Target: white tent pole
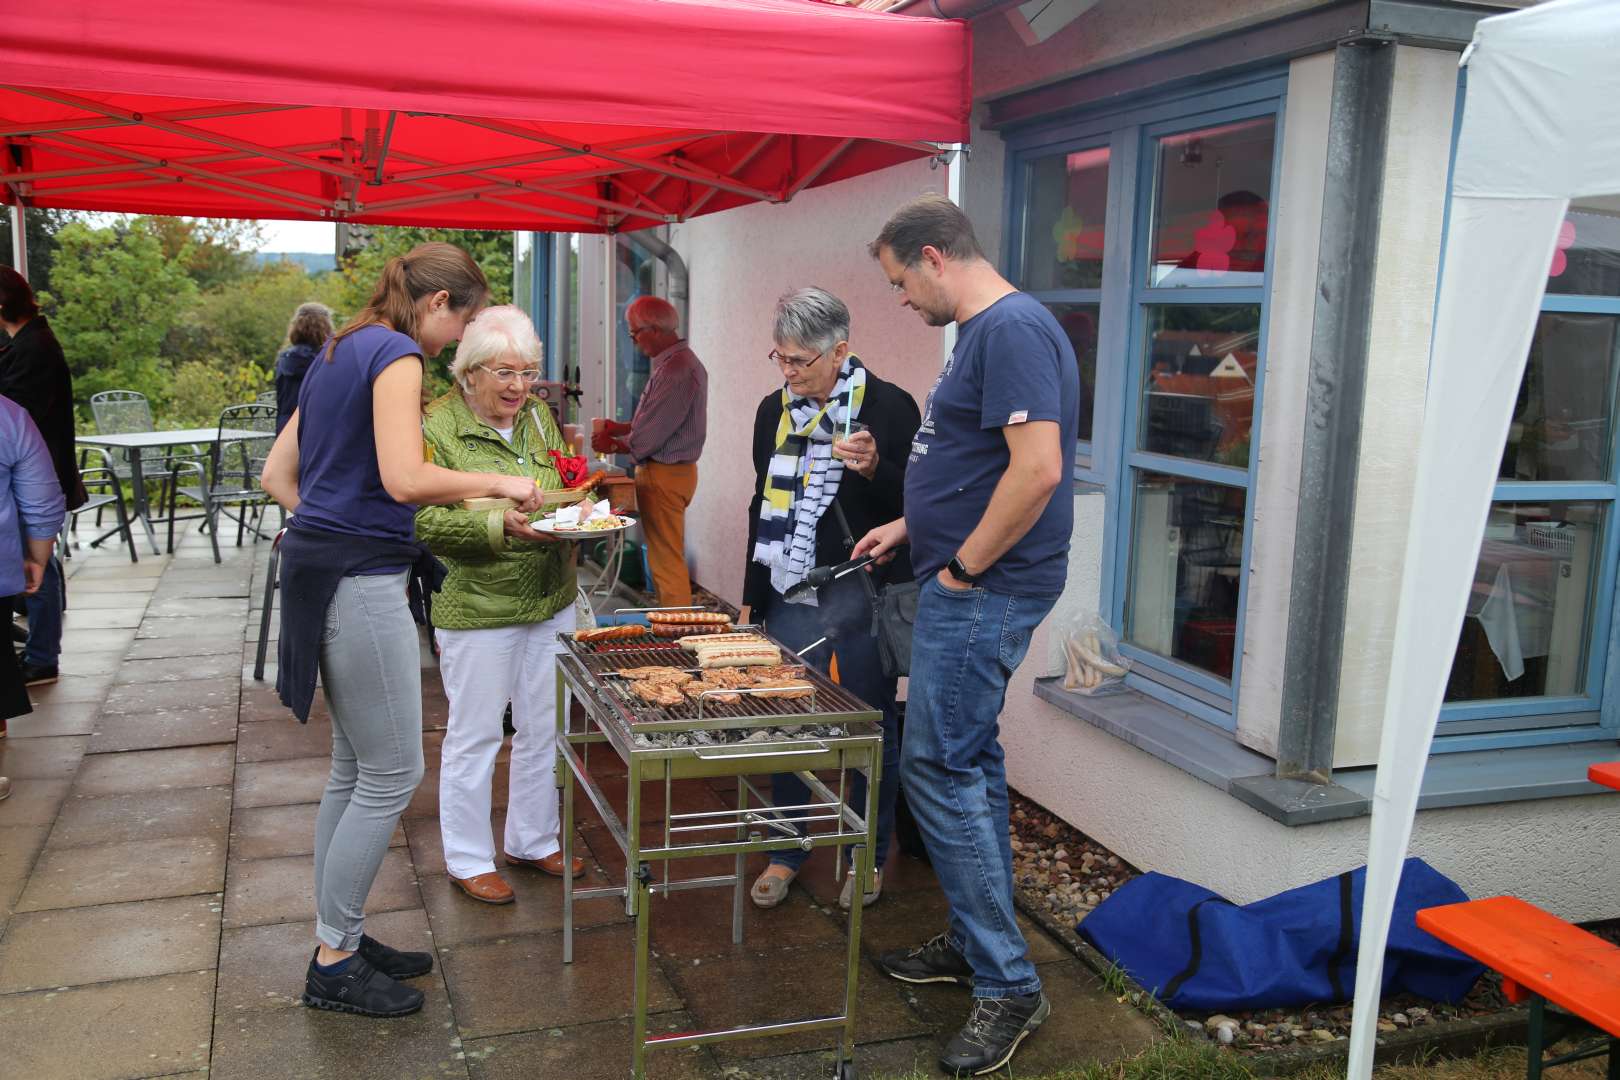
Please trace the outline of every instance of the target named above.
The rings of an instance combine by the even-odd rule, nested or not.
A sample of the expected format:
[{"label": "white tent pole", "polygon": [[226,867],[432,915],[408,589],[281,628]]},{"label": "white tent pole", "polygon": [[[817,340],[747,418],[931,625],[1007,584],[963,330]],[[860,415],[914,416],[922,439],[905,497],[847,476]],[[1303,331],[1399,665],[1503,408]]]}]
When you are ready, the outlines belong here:
[{"label": "white tent pole", "polygon": [[[960,143],[952,147],[944,148],[946,159],[946,195],[952,202],[966,211],[963,196],[964,186],[964,164],[967,153],[966,147]],[[956,345],[958,332],[957,323],[953,322],[944,327],[941,360],[942,366],[948,361]]]},{"label": "white tent pole", "polygon": [[28,274],[27,255],[27,245],[25,227],[25,211],[20,202],[14,202],[10,207],[10,214],[12,233],[12,265],[16,272],[26,278]]}]

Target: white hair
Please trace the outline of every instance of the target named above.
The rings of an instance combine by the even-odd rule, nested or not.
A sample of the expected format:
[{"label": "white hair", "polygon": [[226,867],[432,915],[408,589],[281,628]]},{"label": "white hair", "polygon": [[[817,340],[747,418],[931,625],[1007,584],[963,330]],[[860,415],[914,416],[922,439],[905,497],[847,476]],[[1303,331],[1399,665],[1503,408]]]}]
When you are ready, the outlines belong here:
[{"label": "white hair", "polygon": [[463,390],[467,389],[469,372],[474,369],[509,354],[539,366],[543,356],[543,348],[529,315],[515,305],[502,305],[484,309],[467,325],[450,366],[450,375]]}]

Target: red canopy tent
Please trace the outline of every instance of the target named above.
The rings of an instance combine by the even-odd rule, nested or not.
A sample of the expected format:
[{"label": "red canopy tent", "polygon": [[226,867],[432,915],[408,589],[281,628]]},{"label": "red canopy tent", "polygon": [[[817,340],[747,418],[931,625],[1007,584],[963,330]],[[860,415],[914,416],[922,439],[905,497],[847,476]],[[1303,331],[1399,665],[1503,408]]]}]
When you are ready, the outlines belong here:
[{"label": "red canopy tent", "polygon": [[885,15],[808,0],[488,0],[463,5],[434,0],[333,3],[314,0],[56,0],[13,7],[0,40],[0,175],[6,203],[80,210],[589,232],[635,230],[755,201],[783,202],[805,189],[936,152],[968,136],[970,37],[964,23]]}]

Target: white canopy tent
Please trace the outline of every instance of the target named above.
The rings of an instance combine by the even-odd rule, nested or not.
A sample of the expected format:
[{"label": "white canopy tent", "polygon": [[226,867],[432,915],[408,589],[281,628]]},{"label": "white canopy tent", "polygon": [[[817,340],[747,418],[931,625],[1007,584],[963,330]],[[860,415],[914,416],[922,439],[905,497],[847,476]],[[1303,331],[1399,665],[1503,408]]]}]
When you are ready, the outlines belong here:
[{"label": "white canopy tent", "polygon": [[1348,1078],[1360,1080],[1371,1076],[1382,966],[1399,875],[1411,835],[1418,796],[1481,545],[1495,482],[1555,246],[1570,199],[1620,195],[1620,0],[1554,0],[1539,6],[1483,20],[1462,60],[1469,78],[1456,156],[1430,363],[1430,374],[1374,793]]}]

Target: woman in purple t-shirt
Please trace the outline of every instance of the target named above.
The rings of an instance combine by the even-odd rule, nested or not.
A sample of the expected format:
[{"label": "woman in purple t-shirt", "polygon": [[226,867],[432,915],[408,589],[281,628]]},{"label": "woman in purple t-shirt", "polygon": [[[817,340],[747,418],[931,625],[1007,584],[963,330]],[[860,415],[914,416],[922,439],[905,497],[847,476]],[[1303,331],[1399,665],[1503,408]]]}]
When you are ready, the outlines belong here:
[{"label": "woman in purple t-shirt", "polygon": [[423,774],[421,675],[417,629],[407,606],[407,568],[436,565],[413,537],[416,506],[452,504],[474,497],[506,497],[526,511],[539,508],[539,492],[531,478],[452,471],[424,461],[421,425],[424,360],[460,338],[467,323],[486,302],[489,286],[468,254],[449,244],[429,243],[388,261],[370,302],[332,340],[306,373],[296,410],[274,444],[262,476],[265,489],[293,515],[281,543],[282,630],[276,689],[302,721],[313,701],[317,666],[331,718],[334,739],[331,771],[317,818],[315,843],[316,949],[308,967],[303,1002],[313,1007],[372,1016],[400,1016],[422,1008],[423,993],[398,981],[431,972],[432,954],[394,950],[363,934],[363,907],[400,817]]}]

